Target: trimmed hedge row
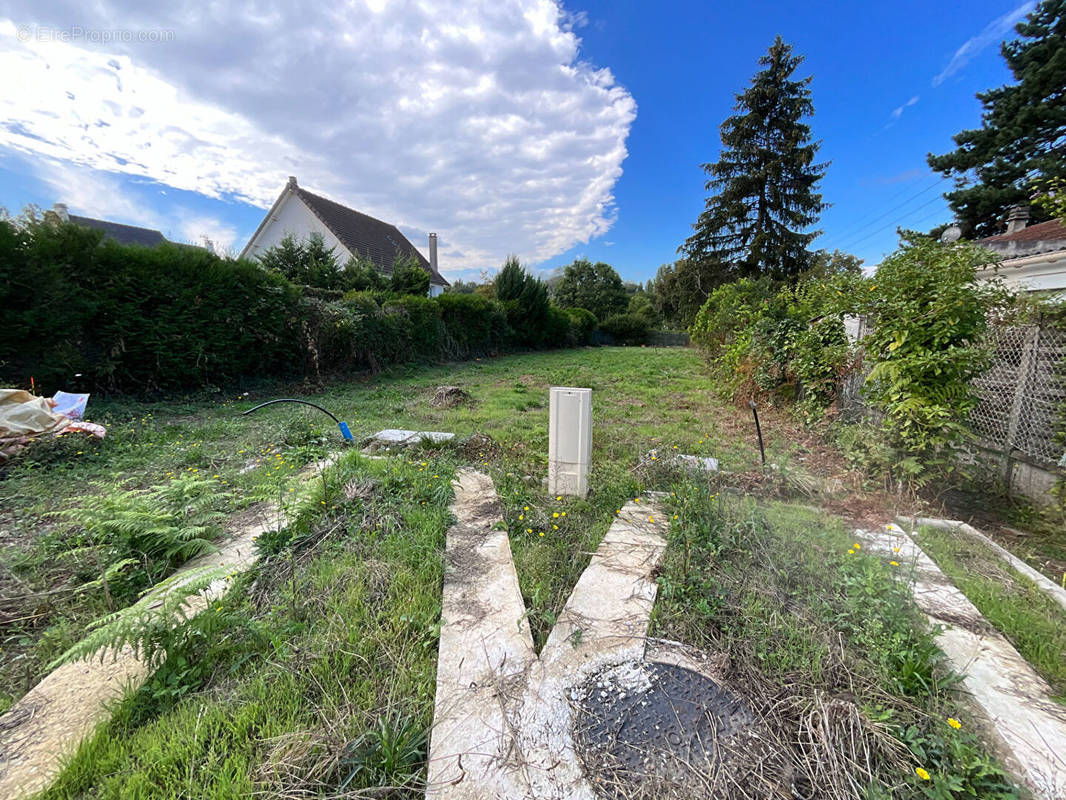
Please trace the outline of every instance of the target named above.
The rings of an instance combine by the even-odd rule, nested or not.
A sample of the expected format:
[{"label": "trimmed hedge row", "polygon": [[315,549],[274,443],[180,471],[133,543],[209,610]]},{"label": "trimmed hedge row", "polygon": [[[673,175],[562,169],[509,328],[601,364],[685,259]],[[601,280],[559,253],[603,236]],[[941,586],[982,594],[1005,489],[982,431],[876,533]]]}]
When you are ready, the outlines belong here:
[{"label": "trimmed hedge row", "polygon": [[555,307],[536,310],[537,322],[524,320],[522,305],[510,301],[507,306],[477,295],[447,294],[433,298],[365,292],[308,292],[255,263],[221,258],[201,248],[173,245],[151,248],[117,245],[96,231],[52,221],[0,221],[0,381],[24,386],[33,375],[46,391],[68,385],[76,372],[91,389],[134,393],[183,390],[227,384],[250,378],[319,378],[325,374],[378,368],[402,361],[463,359],[520,346],[565,347],[580,343],[587,335],[580,322]]}]

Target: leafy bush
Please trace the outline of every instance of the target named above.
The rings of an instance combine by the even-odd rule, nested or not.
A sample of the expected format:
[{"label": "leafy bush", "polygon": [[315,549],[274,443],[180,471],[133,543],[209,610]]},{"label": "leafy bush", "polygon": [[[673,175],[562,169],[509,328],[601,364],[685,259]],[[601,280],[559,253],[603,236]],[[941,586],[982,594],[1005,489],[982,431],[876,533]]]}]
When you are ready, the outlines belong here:
[{"label": "leafy bush", "polygon": [[949,475],[955,468],[955,453],[962,442],[971,437],[965,423],[978,398],[972,381],[988,367],[992,355],[984,339],[991,317],[1006,308],[1011,296],[998,280],[977,280],[976,270],[992,262],[992,254],[968,242],[948,246],[925,238],[909,244],[885,260],[857,306],[868,315],[871,329],[864,340],[866,355],[873,365],[864,387],[865,396],[883,415],[883,431],[889,444],[901,453],[893,471],[900,482],[919,487],[933,477]]},{"label": "leafy bush", "polygon": [[446,350],[451,357],[461,358],[494,352],[502,347],[507,337],[507,318],[500,304],[473,293],[446,293],[434,298],[440,308],[447,335]]},{"label": "leafy bush", "polygon": [[525,346],[542,346],[547,340],[545,324],[548,320],[550,304],[546,287],[542,281],[529,273],[522,267],[517,257],[510,256],[494,280],[496,299],[502,303],[516,343]]},{"label": "leafy bush", "polygon": [[29,217],[20,224],[0,220],[0,307],[4,308],[5,324],[0,327],[0,369],[5,377],[21,384],[32,374],[43,385],[58,386],[73,373],[83,373],[93,389],[146,391],[215,385],[248,376],[290,373],[301,357],[294,343],[299,314],[299,292],[287,279],[249,262],[225,260],[202,248],[168,245],[151,248],[121,245],[103,239],[99,231]]},{"label": "leafy bush", "polygon": [[592,332],[597,328],[597,320],[594,314],[586,309],[575,307],[563,309],[568,317],[577,343],[583,344],[587,344],[591,338]]},{"label": "leafy bush", "polygon": [[259,263],[269,271],[278,273],[293,283],[324,289],[345,289],[344,274],[335,254],[335,248],[327,247],[321,233],[313,233],[305,239],[301,240],[290,234],[284,237],[280,243],[268,249],[258,256]]},{"label": "leafy bush", "polygon": [[642,316],[627,313],[610,316],[601,323],[601,330],[611,336],[617,344],[638,345],[646,342],[649,329],[648,321]]},{"label": "leafy bush", "polygon": [[847,273],[776,290],[767,279],[742,279],[715,289],[698,313],[692,331],[694,340],[707,350],[735,395],[748,397],[771,392],[799,401],[799,410],[810,420],[818,416],[835,400],[840,382],[851,362],[851,352],[842,321],[843,309],[838,299],[851,291],[850,285],[861,280],[856,274]]},{"label": "leafy bush", "polygon": [[[0,219],[0,304],[6,315],[0,330],[0,380],[22,386],[32,374],[46,390],[62,387],[71,374],[82,373],[88,388],[142,394],[222,385],[250,378],[321,378],[322,374],[378,368],[407,359],[442,360],[495,352],[510,347],[564,347],[578,342],[571,316],[551,307],[544,284],[510,258],[492,288],[503,302],[478,294],[448,294],[432,299],[423,297],[429,276],[417,263],[398,264],[392,292],[368,261],[354,260],[340,270],[319,238],[300,243],[290,238],[264,255],[265,264],[221,258],[202,248],[168,245],[152,248],[120,245],[94,230],[29,214],[16,221]],[[286,276],[319,284],[297,287]]]},{"label": "leafy bush", "polygon": [[401,295],[411,295],[421,297],[425,297],[428,293],[430,285],[430,274],[411,256],[406,259],[397,258],[394,263],[390,283],[390,287],[394,293]]}]

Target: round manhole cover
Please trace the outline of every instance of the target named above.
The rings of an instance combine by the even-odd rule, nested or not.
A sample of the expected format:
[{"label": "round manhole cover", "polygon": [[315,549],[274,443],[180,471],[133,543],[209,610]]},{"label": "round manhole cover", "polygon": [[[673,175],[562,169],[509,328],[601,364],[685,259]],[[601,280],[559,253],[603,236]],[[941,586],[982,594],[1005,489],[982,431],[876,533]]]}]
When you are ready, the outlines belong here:
[{"label": "round manhole cover", "polygon": [[591,782],[604,797],[626,797],[677,796],[676,790],[687,788],[696,796],[719,765],[723,742],[752,724],[752,716],[747,704],[709,678],[680,666],[651,662],[627,662],[595,675],[572,693],[575,705],[574,740]]}]

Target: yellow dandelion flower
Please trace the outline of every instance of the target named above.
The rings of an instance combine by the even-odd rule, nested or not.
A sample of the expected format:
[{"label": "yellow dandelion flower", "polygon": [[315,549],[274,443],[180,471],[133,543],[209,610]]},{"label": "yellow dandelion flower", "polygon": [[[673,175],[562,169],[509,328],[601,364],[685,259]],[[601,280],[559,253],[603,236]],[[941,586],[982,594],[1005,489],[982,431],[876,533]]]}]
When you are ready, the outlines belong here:
[{"label": "yellow dandelion flower", "polygon": [[557,518],[560,516],[559,512],[554,512],[553,514],[553,518]]},{"label": "yellow dandelion flower", "polygon": [[848,554],[854,554],[855,552],[855,550],[853,549],[849,549],[848,552]]},{"label": "yellow dandelion flower", "polygon": [[568,514],[566,513],[568,512],[564,511],[562,513],[561,511],[561,516],[564,517]]},{"label": "yellow dandelion flower", "polygon": [[559,526],[554,524],[553,525],[553,529],[555,530],[559,530]]},{"label": "yellow dandelion flower", "polygon": [[851,546],[856,550],[857,550],[861,549],[861,545],[859,543],[855,543]]},{"label": "yellow dandelion flower", "polygon": [[545,536],[545,534],[544,532],[540,532],[539,535],[541,537]]},{"label": "yellow dandelion flower", "polygon": [[563,496],[559,495],[555,497],[557,501],[561,501]]},{"label": "yellow dandelion flower", "polygon": [[930,773],[922,767],[916,767],[915,772],[921,780],[930,780]]},{"label": "yellow dandelion flower", "polygon": [[949,717],[947,720],[948,725],[956,730],[961,729],[962,726],[960,721],[958,719]]},{"label": "yellow dandelion flower", "polygon": [[529,511],[530,509],[528,505],[527,505],[523,507],[524,512],[525,511]]},{"label": "yellow dandelion flower", "polygon": [[527,528],[526,531],[527,533],[531,533],[533,532],[531,528]]},{"label": "yellow dandelion flower", "polygon": [[519,514],[519,519],[520,521],[524,520],[524,515]]},{"label": "yellow dandelion flower", "polygon": [[899,563],[898,562],[893,560],[889,562],[891,566],[898,567],[899,565]]},{"label": "yellow dandelion flower", "polygon": [[649,522],[654,523],[654,517],[650,516],[649,517]]}]

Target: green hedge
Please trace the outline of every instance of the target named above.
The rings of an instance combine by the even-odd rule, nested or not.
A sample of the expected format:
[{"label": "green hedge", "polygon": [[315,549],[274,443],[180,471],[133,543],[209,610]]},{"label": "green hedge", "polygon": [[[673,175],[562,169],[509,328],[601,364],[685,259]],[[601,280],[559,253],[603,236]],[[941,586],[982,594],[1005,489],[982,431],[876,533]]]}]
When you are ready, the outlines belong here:
[{"label": "green hedge", "polygon": [[507,319],[520,320],[524,303],[511,301],[511,308],[480,296],[451,294],[430,298],[383,293],[310,290],[252,262],[222,258],[200,248],[170,244],[150,249],[105,241],[99,232],[50,220],[0,220],[0,381],[25,386],[33,375],[46,392],[71,385],[74,373],[83,373],[83,384],[97,390],[136,393],[185,390],[224,385],[252,378],[312,379],[412,360],[439,361],[485,355],[516,346],[570,347],[581,338],[569,316],[553,306],[540,310],[536,326],[522,318],[521,330],[514,329]]}]

